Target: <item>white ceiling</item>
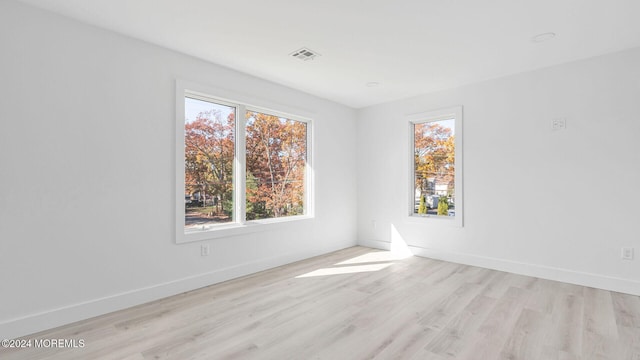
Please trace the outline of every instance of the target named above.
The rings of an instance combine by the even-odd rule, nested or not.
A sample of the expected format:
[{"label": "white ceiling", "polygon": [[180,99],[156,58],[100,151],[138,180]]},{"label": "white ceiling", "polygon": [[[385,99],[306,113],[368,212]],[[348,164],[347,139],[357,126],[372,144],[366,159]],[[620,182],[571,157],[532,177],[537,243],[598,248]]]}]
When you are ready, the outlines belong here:
[{"label": "white ceiling", "polygon": [[[353,107],[358,108],[603,54],[640,46],[640,0],[455,0],[225,0],[19,0],[88,23],[200,58]],[[307,47],[323,55],[305,63],[288,55],[301,47]],[[555,32],[557,37],[547,42],[533,43],[531,37],[544,32]],[[366,87],[367,82],[380,82],[379,87]]]}]

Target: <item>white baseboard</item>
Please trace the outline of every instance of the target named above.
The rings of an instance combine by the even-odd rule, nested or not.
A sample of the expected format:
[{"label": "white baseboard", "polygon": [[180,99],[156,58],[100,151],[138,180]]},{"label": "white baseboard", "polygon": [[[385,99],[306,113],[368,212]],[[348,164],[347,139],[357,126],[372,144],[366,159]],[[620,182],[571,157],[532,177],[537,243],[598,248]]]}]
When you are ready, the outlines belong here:
[{"label": "white baseboard", "polygon": [[[415,256],[425,257],[435,259],[507,272],[517,274],[535,277],[607,290],[640,296],[640,282],[635,280],[614,277],[540,265],[525,263],[502,259],[440,250],[436,249],[430,249],[409,245],[408,247]],[[373,240],[359,240],[358,245],[386,250],[390,250],[391,246],[389,242]]]},{"label": "white baseboard", "polygon": [[102,315],[160,299],[254,273],[286,264],[342,249],[336,248],[334,249],[310,249],[303,252],[291,253],[225,268],[210,272],[138,289],[50,310],[0,322],[0,339],[12,339],[50,329],[60,326]]},{"label": "white baseboard", "polygon": [[390,250],[391,246],[391,243],[389,242],[377,240],[358,240],[358,245],[371,248],[385,250]]}]

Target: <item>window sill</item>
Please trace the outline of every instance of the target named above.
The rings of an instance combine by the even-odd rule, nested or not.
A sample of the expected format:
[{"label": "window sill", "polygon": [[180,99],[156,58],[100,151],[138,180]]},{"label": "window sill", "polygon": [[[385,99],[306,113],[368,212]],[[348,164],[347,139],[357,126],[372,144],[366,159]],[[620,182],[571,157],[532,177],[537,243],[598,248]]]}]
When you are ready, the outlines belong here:
[{"label": "window sill", "polygon": [[409,214],[405,219],[405,223],[414,224],[436,224],[444,226],[459,227],[463,227],[462,220],[459,216],[449,216],[429,215]]},{"label": "window sill", "polygon": [[239,236],[259,232],[276,230],[292,226],[299,224],[303,226],[308,226],[313,219],[312,216],[303,215],[284,218],[270,219],[253,220],[242,224],[238,223],[219,225],[203,230],[191,230],[185,233],[176,240],[176,244],[181,244],[199,241],[209,240],[228,237]]}]

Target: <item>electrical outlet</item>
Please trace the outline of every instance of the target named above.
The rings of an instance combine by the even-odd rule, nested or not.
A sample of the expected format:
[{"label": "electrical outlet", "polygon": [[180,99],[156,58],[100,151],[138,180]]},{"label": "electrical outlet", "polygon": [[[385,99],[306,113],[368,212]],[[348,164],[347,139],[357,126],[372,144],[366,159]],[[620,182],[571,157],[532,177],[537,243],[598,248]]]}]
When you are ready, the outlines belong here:
[{"label": "electrical outlet", "polygon": [[372,229],[375,229],[373,230],[377,229],[377,223],[374,219],[373,221],[372,219],[371,224]]},{"label": "electrical outlet", "polygon": [[208,256],[210,253],[210,249],[209,244],[202,244],[201,247],[201,256]]},{"label": "electrical outlet", "polygon": [[634,248],[628,247],[625,247],[621,248],[621,258],[624,260],[633,260],[634,256]]},{"label": "electrical outlet", "polygon": [[556,118],[552,119],[552,130],[561,130],[566,129],[566,118]]}]

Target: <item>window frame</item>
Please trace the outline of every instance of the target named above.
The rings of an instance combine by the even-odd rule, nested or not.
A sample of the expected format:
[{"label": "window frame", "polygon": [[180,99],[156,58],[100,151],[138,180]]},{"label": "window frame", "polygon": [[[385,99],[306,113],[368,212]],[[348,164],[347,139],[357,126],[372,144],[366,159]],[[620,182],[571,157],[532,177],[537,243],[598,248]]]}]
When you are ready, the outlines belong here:
[{"label": "window frame", "polygon": [[311,176],[311,153],[310,149],[311,139],[311,120],[303,118],[299,116],[289,114],[261,107],[246,105],[244,108],[244,113],[242,131],[243,152],[242,157],[243,161],[242,166],[242,179],[246,186],[246,121],[246,111],[263,114],[287,119],[287,120],[303,122],[306,126],[306,154],[304,188],[304,192],[303,196],[304,202],[304,212],[300,215],[295,215],[278,218],[260,219],[246,221],[246,187],[243,187],[242,214],[246,223],[257,222],[276,222],[285,221],[288,219],[302,218],[307,217],[311,210],[308,206],[310,202],[311,193],[309,188]]},{"label": "window frame", "polygon": [[[290,109],[278,104],[272,104],[268,101],[204,85],[180,80],[176,80],[176,133],[175,144],[176,160],[175,216],[176,236],[175,240],[177,244],[201,241],[262,231],[267,227],[272,229],[284,226],[288,223],[310,221],[314,216],[314,196],[312,159],[313,155],[313,122],[310,115],[298,115],[305,112],[297,109]],[[233,171],[234,181],[233,204],[233,218],[231,222],[210,225],[204,230],[185,233],[185,204],[184,200],[185,176],[185,97],[190,97],[236,108],[235,129],[235,151]],[[253,220],[246,221],[246,115],[247,111],[259,112],[296,121],[304,122],[306,126],[306,155],[304,189],[304,214],[276,218]],[[285,111],[273,110],[272,107],[284,108]]]},{"label": "window frame", "polygon": [[[454,106],[447,108],[407,115],[406,119],[408,123],[409,142],[408,171],[409,176],[408,187],[408,215],[409,219],[421,222],[427,222],[446,223],[461,227],[463,226],[464,207],[463,176],[463,106]],[[427,214],[415,214],[415,139],[415,125],[440,121],[454,119],[455,143],[455,178],[454,182],[455,186],[455,216],[435,216]]]}]

